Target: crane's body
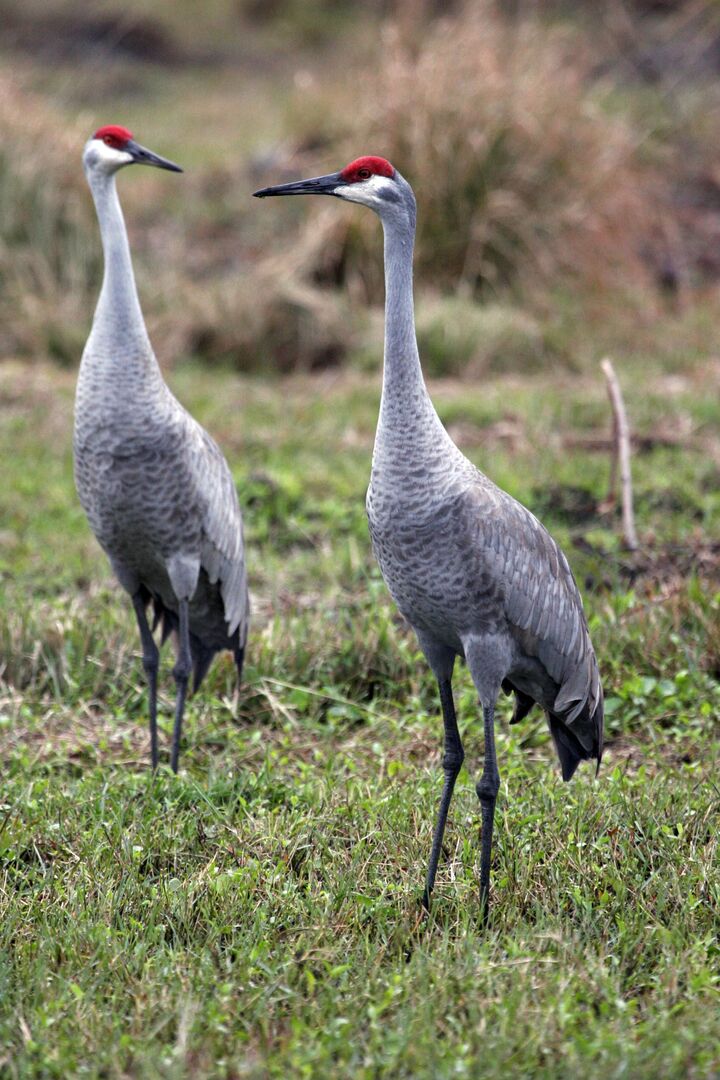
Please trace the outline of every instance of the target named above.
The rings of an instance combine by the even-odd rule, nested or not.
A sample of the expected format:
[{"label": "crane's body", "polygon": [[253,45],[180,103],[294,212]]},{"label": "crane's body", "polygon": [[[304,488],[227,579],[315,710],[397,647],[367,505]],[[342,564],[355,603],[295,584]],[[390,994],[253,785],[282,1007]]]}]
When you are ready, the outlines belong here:
[{"label": "crane's body", "polygon": [[[242,649],[245,643],[248,606],[239,509],[232,476],[216,444],[173,397],[163,382],[151,400],[144,386],[142,397],[134,398],[125,382],[126,398],[96,426],[97,398],[88,385],[86,366],[82,366],[76,399],[75,450],[75,482],[92,530],[110,560],[119,582],[133,596],[142,585],[167,628],[177,629],[179,595],[187,592],[190,636],[196,673],[205,650]],[[215,541],[209,535],[215,523]],[[128,402],[143,402],[135,409]]]},{"label": "crane's body", "polygon": [[426,883],[425,904],[433,888],[449,804],[464,756],[450,684],[457,655],[466,659],[484,712],[485,764],[477,789],[482,808],[481,903],[487,913],[493,819],[499,781],[494,742],[494,708],[501,688],[516,695],[514,720],[522,719],[536,702],[545,709],[565,780],[570,778],[581,759],[602,757],[603,699],[597,665],[578,590],[563,553],[537,519],[468,461],[447,435],[428,394],[421,370],[414,325],[412,263],[415,228],[415,199],[409,184],[384,158],[364,157],[330,175],[264,189],[256,195],[327,194],[369,206],[382,219],[385,241],[386,316],[382,397],[367,502],[371,541],[389,591],[412,628],[438,681],[445,729],[444,784]]},{"label": "crane's body", "polygon": [[116,169],[134,161],[178,169],[135,144],[126,129],[102,128],[86,145],[84,165],[98,213],[105,259],[105,274],[91,332],[82,359],[76,395],[74,441],[76,487],[91,528],[108,557],[120,583],[132,598],[143,645],[143,660],[150,684],[150,724],[152,765],[158,765],[156,716],[158,652],[145,612],[151,601],[164,640],[173,631],[177,636],[178,656],[174,671],[178,690],[171,762],[177,771],[180,735],[188,678],[192,669],[196,690],[217,650],[231,649],[241,675],[249,612],[241,517],[231,472],[214,441],[174,397],[165,383],[146,331],[135,286],[127,235],[115,185]]}]

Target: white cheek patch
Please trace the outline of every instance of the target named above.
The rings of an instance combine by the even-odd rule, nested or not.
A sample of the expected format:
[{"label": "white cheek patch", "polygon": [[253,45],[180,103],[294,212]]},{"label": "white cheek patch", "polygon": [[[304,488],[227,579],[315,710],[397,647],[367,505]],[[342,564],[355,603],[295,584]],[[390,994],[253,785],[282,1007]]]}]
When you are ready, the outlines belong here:
[{"label": "white cheek patch", "polygon": [[101,139],[93,140],[96,160],[105,165],[115,168],[128,164],[133,161],[133,157],[129,152],[111,147],[105,144]]},{"label": "white cheek patch", "polygon": [[395,193],[395,187],[393,182],[390,178],[379,175],[374,175],[366,180],[350,184],[341,185],[333,190],[335,194],[347,200],[371,206],[387,201],[388,196],[392,197]]}]

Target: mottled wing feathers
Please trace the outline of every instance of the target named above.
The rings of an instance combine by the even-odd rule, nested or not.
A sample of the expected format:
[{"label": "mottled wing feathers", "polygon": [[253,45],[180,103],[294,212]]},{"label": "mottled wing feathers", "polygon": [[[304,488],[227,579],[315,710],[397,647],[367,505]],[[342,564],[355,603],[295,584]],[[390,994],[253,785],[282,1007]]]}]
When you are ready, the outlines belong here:
[{"label": "mottled wing feathers", "polygon": [[601,743],[602,695],[597,664],[590,640],[579,591],[565,556],[544,527],[526,508],[495,487],[490,488],[483,477],[483,484],[468,490],[463,494],[461,515],[467,529],[474,531],[484,570],[490,571],[502,600],[506,618],[524,652],[538,659],[558,689],[551,712],[566,725],[577,723],[573,733],[588,752]]},{"label": "mottled wing feathers", "polygon": [[193,472],[201,508],[203,541],[201,552],[201,564],[212,584],[219,580],[229,635],[240,627],[240,646],[245,644],[249,611],[242,523],[235,485],[227,463],[214,441],[194,420],[189,443]]}]

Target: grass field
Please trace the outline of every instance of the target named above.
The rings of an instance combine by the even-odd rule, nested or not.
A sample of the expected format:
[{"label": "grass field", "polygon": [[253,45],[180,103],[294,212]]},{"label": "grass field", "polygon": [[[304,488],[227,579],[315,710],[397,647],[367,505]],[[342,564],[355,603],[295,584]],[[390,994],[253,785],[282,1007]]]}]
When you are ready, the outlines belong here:
[{"label": "grass field", "polygon": [[[442,416],[468,453],[514,493],[538,508],[568,549],[582,582],[607,691],[609,747],[598,779],[588,766],[563,786],[540,715],[510,729],[504,704],[498,730],[501,776],[491,929],[478,928],[477,881],[479,810],[472,783],[481,766],[481,723],[469,678],[459,671],[458,696],[468,755],[454,801],[433,913],[424,919],[419,902],[441,776],[437,696],[412,639],[396,616],[371,559],[362,504],[379,389],[377,377],[343,374],[267,383],[186,365],[171,378],[175,390],[221,441],[232,462],[245,511],[256,616],[244,686],[237,691],[229,661],[218,662],[189,712],[180,776],[149,774],[143,679],[132,616],[87,528],[73,491],[69,442],[73,376],[49,367],[7,366],[0,372],[2,497],[0,645],[6,666],[0,708],[2,754],[0,972],[2,1069],[10,1076],[492,1076],[523,1075],[712,1076],[720,1066],[717,727],[720,596],[709,549],[698,538],[716,516],[718,428],[707,421],[707,385],[677,375],[669,404],[632,383],[627,402],[642,434],[659,413],[692,430],[685,447],[656,446],[636,458],[637,503],[646,569],[628,589],[612,521],[586,509],[605,494],[607,455],[580,444],[605,433],[608,421],[601,378],[496,380],[484,387],[443,381],[432,387]],[[165,662],[162,705],[168,727],[173,683]]]},{"label": "grass field", "polygon": [[[121,18],[108,0],[78,14],[70,1],[7,3],[0,85],[0,739],[0,1077],[222,1078],[684,1077],[720,1077],[720,408],[720,289],[713,269],[720,114],[712,81],[632,83],[601,53],[619,24],[595,25],[594,6],[577,5],[577,18],[504,21],[490,2],[436,23],[432,3],[346,4],[212,0],[201,23],[189,2],[128,3]],[[390,153],[417,189],[419,209],[417,312],[421,351],[440,416],[465,453],[541,518],[565,548],[583,593],[606,692],[606,752],[598,778],[587,764],[564,786],[541,714],[511,728],[509,700],[500,702],[497,735],[500,775],[489,929],[478,925],[479,806],[473,787],[482,767],[482,724],[468,672],[458,666],[454,685],[467,757],[453,799],[431,915],[419,906],[442,777],[440,703],[413,636],[396,613],[371,555],[364,506],[380,389],[381,255],[379,228],[357,208],[285,200],[260,207],[248,194],[262,183],[325,171],[364,150]],[[144,309],[172,390],[219,441],[234,472],[245,521],[254,618],[242,687],[227,656],[219,658],[187,713],[179,775],[150,773],[145,688],[134,617],[88,527],[72,487],[72,397],[100,276],[97,229],[79,165],[82,140],[101,122],[129,123],[140,141],[188,166],[182,179],[139,169],[120,179]],[[617,508],[607,505],[610,415],[598,360],[612,353],[632,423],[639,553],[622,550]],[[678,17],[623,24],[625,52],[716,21],[713,5],[694,4],[687,25]],[[169,647],[161,671],[161,753],[167,762],[174,693]],[[663,258],[679,279],[657,288]]]}]

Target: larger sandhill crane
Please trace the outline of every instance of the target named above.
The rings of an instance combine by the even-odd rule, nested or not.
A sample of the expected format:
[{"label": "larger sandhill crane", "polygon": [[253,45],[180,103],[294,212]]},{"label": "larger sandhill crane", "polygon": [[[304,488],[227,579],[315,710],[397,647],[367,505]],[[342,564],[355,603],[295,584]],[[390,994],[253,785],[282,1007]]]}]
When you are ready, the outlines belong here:
[{"label": "larger sandhill crane", "polygon": [[434,409],[423,380],[414,327],[412,268],[417,205],[410,185],[386,159],[371,156],[357,159],[337,173],[259,190],[257,196],[323,194],[366,205],[378,214],[384,229],[386,286],[384,372],[367,507],[373,547],[391,595],[412,627],[438,683],[444,722],[444,783],[423,900],[429,906],[451,797],[464,754],[456,719],[451,682],[456,655],[466,658],[483,710],[485,743],[484,768],[476,789],[482,808],[480,894],[482,911],[487,915],[493,822],[499,779],[494,739],[494,710],[500,689],[515,693],[514,721],[522,719],[536,702],[544,707],[565,780],[570,779],[581,759],[601,758],[603,742],[603,699],[599,675],[578,589],[563,553],[533,514],[486,478],[454,445]]},{"label": "larger sandhill crane", "polygon": [[159,652],[145,614],[152,601],[156,625],[160,622],[163,642],[172,631],[177,637],[177,659],[173,671],[177,689],[171,767],[177,772],[182,721],[189,677],[193,673],[193,690],[198,688],[217,650],[231,649],[241,677],[249,611],[241,517],[232,475],[216,443],[176,400],[164,381],[147,334],[137,294],[126,230],[114,180],[119,169],[136,162],[181,173],[180,167],[137,144],[128,130],[116,125],[99,128],[84,147],[83,164],[98,215],[105,262],[104,279],[89,338],[83,354],[76,393],[74,439],[76,487],[93,532],[107,554],[119,582],[131,596],[142,642],[143,664],[148,677],[152,767],[157,767],[157,682]]}]

